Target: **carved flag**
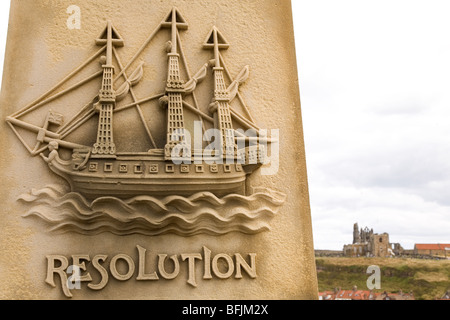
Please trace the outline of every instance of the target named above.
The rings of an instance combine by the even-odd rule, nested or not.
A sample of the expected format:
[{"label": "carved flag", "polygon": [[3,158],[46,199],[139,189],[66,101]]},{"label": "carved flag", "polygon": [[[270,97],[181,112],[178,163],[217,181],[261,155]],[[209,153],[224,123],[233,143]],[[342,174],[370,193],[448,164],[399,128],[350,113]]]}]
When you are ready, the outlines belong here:
[{"label": "carved flag", "polygon": [[116,96],[116,101],[120,101],[126,97],[126,96],[129,92],[130,88],[134,86],[139,83],[142,78],[144,73],[143,68],[144,63],[141,63],[132,74],[128,79],[117,91]]},{"label": "carved flag", "polygon": [[206,63],[194,76],[190,81],[186,83],[185,88],[185,93],[189,93],[193,92],[196,88],[198,82],[200,82],[206,77],[207,73],[208,63]]},{"label": "carved flag", "polygon": [[245,66],[243,69],[229,87],[228,90],[230,94],[230,101],[232,101],[235,97],[236,96],[240,85],[248,79],[250,71],[249,68],[249,66]]},{"label": "carved flag", "polygon": [[49,111],[48,119],[48,123],[60,126],[64,123],[64,116],[61,114],[51,111]]}]

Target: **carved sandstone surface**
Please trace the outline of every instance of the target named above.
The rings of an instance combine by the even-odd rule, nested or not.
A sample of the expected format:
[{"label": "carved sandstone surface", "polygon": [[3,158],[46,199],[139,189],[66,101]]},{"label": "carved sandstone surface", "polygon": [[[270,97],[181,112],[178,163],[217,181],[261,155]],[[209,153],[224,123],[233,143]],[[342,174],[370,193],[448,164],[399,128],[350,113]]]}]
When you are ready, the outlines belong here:
[{"label": "carved sandstone surface", "polygon": [[192,236],[198,234],[221,235],[232,232],[239,232],[247,234],[254,234],[271,229],[269,222],[273,217],[277,209],[284,203],[284,195],[266,188],[247,197],[240,195],[233,194],[220,198],[209,192],[197,193],[188,198],[173,195],[161,198],[146,196],[139,196],[125,200],[113,197],[103,197],[90,202],[77,193],[71,193],[57,185],[38,190],[34,190],[20,197],[20,201],[33,205],[25,217],[36,217],[43,220],[51,227],[51,231],[56,231],[60,233],[74,232],[86,235],[93,235],[105,232],[110,232],[116,235],[142,234],[151,236],[172,233],[182,236]]},{"label": "carved sandstone surface", "polygon": [[[8,117],[6,121],[18,139],[34,158],[38,155],[48,164],[51,171],[65,180],[71,189],[70,193],[58,187],[48,187],[19,199],[34,205],[29,214],[55,225],[53,229],[65,229],[89,235],[96,232],[108,231],[118,235],[140,234],[158,235],[170,232],[183,236],[205,233],[217,235],[235,231],[252,234],[269,229],[266,225],[252,222],[275,213],[274,209],[284,202],[285,195],[277,195],[269,190],[255,194],[248,188],[247,177],[264,164],[268,164],[266,153],[268,143],[276,142],[255,124],[248,107],[239,93],[239,88],[249,77],[249,66],[245,66],[235,80],[229,76],[230,86],[226,84],[225,74],[230,75],[220,51],[231,47],[218,29],[214,26],[203,43],[203,49],[212,50],[214,59],[204,64],[194,76],[190,76],[179,30],[187,29],[188,25],[180,10],[173,6],[130,61],[124,65],[116,49],[125,46],[124,40],[110,20],[95,42],[102,48],[40,97]],[[170,29],[170,39],[163,48],[167,51],[167,67],[165,92],[140,98],[133,88],[139,84],[145,75],[143,66],[148,63],[141,54],[153,43],[153,39],[165,29]],[[138,114],[128,130],[132,133],[137,125],[145,129],[150,144],[137,152],[116,144],[121,122],[117,121],[118,112],[128,112],[135,108]],[[66,122],[67,106],[61,103],[48,110],[42,127],[33,122],[40,110],[50,106],[53,101],[64,98],[79,90],[88,91],[86,86],[96,81],[100,91]],[[155,103],[149,103],[158,98],[165,114],[153,114],[168,124],[162,134],[165,138],[163,146],[155,142],[155,131],[144,114],[143,108],[155,109]],[[212,117],[202,112],[195,94],[200,82],[207,76],[208,66],[212,72],[211,102],[207,108]],[[100,61],[99,72],[64,89],[60,89],[85,70],[96,59]],[[96,122],[97,131],[94,137],[81,139],[71,138],[78,131],[88,131],[91,118]],[[249,119],[244,118],[231,104],[237,95]],[[194,122],[194,138],[189,131],[188,110],[200,118]],[[20,129],[36,134],[36,144],[29,144]],[[141,60],[129,77],[127,71],[137,60]],[[181,64],[185,65],[188,81],[183,81]],[[213,123],[208,130],[203,121]],[[81,8],[70,6],[74,11],[80,13]],[[191,104],[186,101],[189,94],[193,97]],[[157,86],[154,90],[163,90]]]},{"label": "carved sandstone surface", "polygon": [[[151,251],[188,257],[189,269],[176,271],[194,277],[196,263],[204,258],[190,252],[205,246],[216,252],[243,252],[251,255],[252,275],[233,282],[228,277],[204,278],[202,286],[187,288],[180,277],[169,283],[153,283],[151,294],[146,283],[129,281],[120,284],[124,272],[129,280],[135,268],[113,267],[117,282],[94,292],[79,287],[69,297],[98,299],[111,298],[161,299],[206,298],[220,299],[241,298],[316,298],[316,289],[310,215],[292,25],[289,1],[189,1],[117,0],[78,4],[63,0],[13,0],[1,100],[2,190],[2,201],[0,242],[6,249],[0,261],[0,298],[64,298],[68,296],[52,289],[53,277],[74,269],[68,265],[54,266],[44,283],[46,257],[72,256],[77,268],[86,270],[80,259],[91,262],[89,257],[99,257],[93,264],[98,269],[100,264],[135,259],[133,249],[143,243]],[[216,254],[214,267],[219,275],[231,273],[231,254]]]}]

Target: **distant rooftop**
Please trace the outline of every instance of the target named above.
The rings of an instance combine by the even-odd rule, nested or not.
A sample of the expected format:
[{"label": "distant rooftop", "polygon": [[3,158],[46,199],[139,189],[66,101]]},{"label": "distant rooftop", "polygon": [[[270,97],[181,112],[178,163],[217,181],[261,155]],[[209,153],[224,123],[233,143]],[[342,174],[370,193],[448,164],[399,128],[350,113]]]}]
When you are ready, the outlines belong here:
[{"label": "distant rooftop", "polygon": [[415,249],[420,250],[450,250],[450,244],[415,244]]}]

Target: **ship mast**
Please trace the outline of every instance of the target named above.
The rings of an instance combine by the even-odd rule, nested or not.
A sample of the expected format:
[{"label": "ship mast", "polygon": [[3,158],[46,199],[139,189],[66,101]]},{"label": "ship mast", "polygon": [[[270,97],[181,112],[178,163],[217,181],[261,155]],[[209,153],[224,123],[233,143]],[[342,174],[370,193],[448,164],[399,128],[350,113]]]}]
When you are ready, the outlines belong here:
[{"label": "ship mast", "polygon": [[214,49],[214,65],[213,69],[214,75],[215,88],[213,100],[209,108],[210,113],[214,114],[215,127],[219,129],[221,134],[221,142],[222,152],[224,159],[235,159],[236,155],[237,146],[235,142],[235,138],[234,129],[232,123],[232,118],[230,104],[232,97],[225,83],[224,76],[224,68],[221,64],[220,57],[220,49],[227,49],[229,46],[225,39],[215,26],[213,28],[204,46],[205,49]]},{"label": "ship mast", "polygon": [[96,41],[97,45],[106,45],[106,56],[102,56],[103,72],[102,86],[99,93],[99,100],[94,106],[95,111],[99,114],[97,137],[97,141],[94,145],[92,152],[93,157],[110,158],[116,158],[116,147],[114,142],[113,127],[113,114],[116,104],[116,94],[114,88],[114,81],[113,76],[114,72],[113,59],[113,46],[122,46],[124,45],[123,41],[114,28],[109,20],[107,26],[101,37]]},{"label": "ship mast", "polygon": [[173,149],[177,146],[181,147],[177,156],[181,158],[191,158],[191,151],[187,146],[186,141],[183,102],[183,95],[185,92],[185,82],[181,79],[180,70],[180,57],[177,46],[177,41],[178,29],[187,29],[188,25],[175,6],[161,25],[162,27],[171,28],[171,40],[168,44],[167,48],[168,54],[168,76],[166,86],[166,94],[163,100],[165,106],[167,104],[167,142],[165,148],[165,160],[173,160],[172,153]]}]

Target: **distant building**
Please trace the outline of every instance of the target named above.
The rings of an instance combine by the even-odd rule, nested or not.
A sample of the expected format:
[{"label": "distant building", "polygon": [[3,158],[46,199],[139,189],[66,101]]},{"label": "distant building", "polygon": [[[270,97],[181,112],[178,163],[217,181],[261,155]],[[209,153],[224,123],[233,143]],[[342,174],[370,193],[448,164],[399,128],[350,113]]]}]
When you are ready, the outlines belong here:
[{"label": "distant building", "polygon": [[440,256],[441,257],[450,257],[450,244],[415,244],[414,249],[414,254],[417,255]]},{"label": "distant building", "polygon": [[402,254],[404,250],[399,243],[389,243],[389,233],[378,234],[374,233],[373,229],[366,228],[359,230],[358,223],[355,223],[353,233],[353,244],[344,245],[343,252],[344,256],[355,257],[369,256],[376,257],[387,257]]},{"label": "distant building", "polygon": [[374,293],[373,291],[365,290],[358,290],[356,286],[351,290],[342,290],[337,288],[333,291],[329,291],[319,292],[319,300],[415,300],[414,296],[412,292],[404,294],[402,290],[397,293],[387,293],[386,291],[382,293]]},{"label": "distant building", "polygon": [[336,288],[332,291],[319,292],[319,300],[376,300],[376,295],[372,291],[364,290],[357,290],[356,286],[351,290],[341,290],[340,288]]},{"label": "distant building", "polygon": [[399,293],[387,293],[386,291],[380,294],[377,294],[375,300],[415,300],[414,296],[412,292],[408,293],[403,293],[401,289]]},{"label": "distant building", "polygon": [[342,250],[314,250],[316,258],[317,257],[342,257],[343,253]]}]

